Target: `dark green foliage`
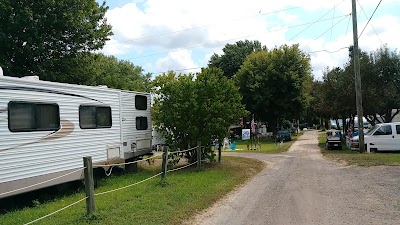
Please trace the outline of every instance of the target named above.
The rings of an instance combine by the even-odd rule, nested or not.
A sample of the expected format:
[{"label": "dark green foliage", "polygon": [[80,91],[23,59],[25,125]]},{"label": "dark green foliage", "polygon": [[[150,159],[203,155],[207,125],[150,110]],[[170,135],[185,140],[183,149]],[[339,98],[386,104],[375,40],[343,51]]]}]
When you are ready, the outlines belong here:
[{"label": "dark green foliage", "polygon": [[[400,66],[400,55],[395,51],[391,51],[385,46],[372,53],[360,52],[360,71],[362,82],[363,109],[364,115],[371,124],[386,122],[390,122],[396,114],[392,115],[392,109],[398,109],[396,113],[400,113],[400,74],[399,70]],[[316,100],[313,104],[316,113],[323,118],[350,118],[356,115],[354,72],[354,66],[353,61],[351,58],[342,70],[338,67],[331,69],[327,69],[324,75],[322,83],[315,84],[316,87],[314,95]]]},{"label": "dark green foliage", "polygon": [[44,76],[48,71],[47,70],[64,58],[73,56],[78,53],[91,51],[100,49],[104,46],[105,42],[112,33],[110,24],[108,25],[104,16],[108,8],[104,2],[101,6],[94,0],[44,0],[38,1],[17,0],[13,1],[0,1],[0,66],[3,67],[5,75],[19,76],[32,75]]},{"label": "dark green foliage", "polygon": [[104,85],[113,88],[138,91],[150,91],[148,90],[151,75],[143,73],[143,69],[139,66],[135,66],[130,61],[120,60],[113,56],[106,56],[102,54],[85,53],[81,53],[74,56],[64,58],[50,68],[47,69],[47,73],[40,77],[40,79],[61,82],[93,86]]},{"label": "dark green foliage", "polygon": [[277,123],[277,119],[287,119],[291,120],[300,118],[311,100],[310,92],[312,87],[312,81],[310,61],[309,57],[299,50],[298,45],[289,46],[285,45],[275,48],[269,51],[263,51],[255,52],[249,55],[234,78],[243,96],[243,101],[246,105],[246,109],[252,112],[263,121],[267,121],[270,129],[275,130]]},{"label": "dark green foliage", "polygon": [[[211,144],[214,139],[222,139],[228,132],[228,128],[232,123],[236,123],[245,114],[244,107],[241,103],[241,96],[233,82],[224,76],[222,71],[215,68],[210,69],[204,69],[195,75],[191,74],[187,75],[177,75],[171,72],[158,77],[153,81],[153,85],[155,94],[155,102],[153,106],[153,120],[157,129],[165,135],[168,144],[170,144],[172,152],[176,148],[186,149],[197,145],[197,141],[201,141],[203,147]],[[205,148],[203,158],[207,155],[213,158],[213,153],[209,148]],[[191,158],[196,157],[196,153],[192,152],[186,157]]]},{"label": "dark green foliage", "polygon": [[231,78],[240,68],[240,67],[245,60],[247,56],[256,51],[266,50],[266,47],[261,45],[260,41],[252,41],[246,40],[244,41],[239,41],[234,44],[226,44],[222,51],[224,52],[222,55],[214,54],[211,57],[208,66],[211,67],[216,67],[221,69],[226,77]]}]

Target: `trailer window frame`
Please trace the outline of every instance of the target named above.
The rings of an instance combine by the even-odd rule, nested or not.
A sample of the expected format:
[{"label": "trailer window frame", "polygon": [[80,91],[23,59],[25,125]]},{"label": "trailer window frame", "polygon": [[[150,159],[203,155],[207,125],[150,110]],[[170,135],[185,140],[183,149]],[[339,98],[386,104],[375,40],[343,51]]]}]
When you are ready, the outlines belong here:
[{"label": "trailer window frame", "polygon": [[148,100],[146,95],[135,95],[135,109],[140,110],[147,110],[147,102]]},{"label": "trailer window frame", "polygon": [[[89,105],[80,105],[79,108],[79,125],[81,129],[98,129],[111,128],[112,126],[112,110],[110,106]],[[93,118],[88,118],[94,121],[95,122],[91,124],[87,123],[85,124],[86,121],[83,121],[83,108],[92,108],[94,109],[93,114]],[[101,115],[102,117],[101,119],[100,114],[101,110],[103,113],[106,112],[106,118]],[[106,109],[106,111],[102,110]]]},{"label": "trailer window frame", "polygon": [[[14,133],[21,132],[30,132],[51,131],[57,131],[61,128],[60,121],[60,106],[56,103],[40,102],[20,101],[10,101],[8,104],[8,127],[9,131]],[[13,126],[13,117],[18,115],[13,115],[16,105],[22,106],[23,105],[31,107],[31,112],[28,116],[32,123],[30,127],[26,126],[26,128],[17,127]],[[49,113],[49,112],[53,113],[52,115],[44,116],[41,115],[41,106],[47,106],[54,107],[53,110],[45,110],[43,111]],[[48,125],[43,127],[43,124]],[[51,118],[54,121],[50,121]],[[52,124],[52,126],[49,125]]]},{"label": "trailer window frame", "polygon": [[[136,130],[147,130],[149,126],[148,125],[148,118],[145,116],[138,116],[138,118],[137,116],[135,120],[136,124]],[[145,122],[140,121],[143,119],[145,119]]]}]

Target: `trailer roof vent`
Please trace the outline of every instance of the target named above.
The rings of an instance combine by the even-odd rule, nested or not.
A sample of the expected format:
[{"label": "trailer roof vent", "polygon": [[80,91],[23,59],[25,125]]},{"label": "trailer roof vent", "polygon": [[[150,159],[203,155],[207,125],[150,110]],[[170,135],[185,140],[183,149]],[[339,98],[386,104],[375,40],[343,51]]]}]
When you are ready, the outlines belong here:
[{"label": "trailer roof vent", "polygon": [[3,71],[0,65],[0,76],[3,76]]}]

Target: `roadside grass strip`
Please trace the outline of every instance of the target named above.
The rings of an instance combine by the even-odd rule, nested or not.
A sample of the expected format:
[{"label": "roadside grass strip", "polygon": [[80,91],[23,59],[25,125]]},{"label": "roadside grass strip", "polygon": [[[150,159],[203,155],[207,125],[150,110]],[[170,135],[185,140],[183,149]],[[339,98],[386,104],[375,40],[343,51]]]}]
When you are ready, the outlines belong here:
[{"label": "roadside grass strip", "polygon": [[[222,163],[204,163],[204,169],[200,172],[196,171],[195,165],[176,171],[168,173],[166,185],[160,185],[160,176],[131,187],[101,195],[95,196],[96,212],[86,217],[86,208],[84,200],[64,210],[39,221],[33,224],[150,224],[180,224],[191,219],[194,215],[214,203],[238,185],[243,183],[263,169],[266,165],[258,160],[236,157],[223,157]],[[35,206],[25,208],[4,213],[0,215],[0,224],[24,224],[62,208],[81,199],[86,198],[83,189],[78,189],[75,193],[42,202],[36,202]],[[94,193],[103,193],[139,182],[159,173],[159,159],[155,159],[156,163],[150,165],[146,162],[142,162],[138,173],[125,173],[121,175],[115,175],[99,180],[99,186]]]},{"label": "roadside grass strip", "polygon": [[357,151],[353,151],[347,148],[346,144],[343,142],[343,150],[325,150],[326,133],[320,133],[318,138],[319,146],[324,157],[328,159],[349,165],[366,166],[366,167],[373,166],[400,166],[400,152],[386,153],[381,152],[375,153],[360,153]]},{"label": "roadside grass strip", "polygon": [[[249,144],[249,148],[251,142],[248,140],[245,141],[241,140],[236,141],[237,145],[235,150],[226,149],[222,151],[225,152],[243,152],[250,153],[248,152],[258,153],[275,154],[284,152],[288,151],[288,150],[293,143],[301,136],[302,136],[304,132],[300,132],[299,134],[296,134],[292,136],[292,140],[283,142],[283,144],[281,147],[280,143],[277,143],[273,140],[260,140],[261,148],[261,150],[259,150],[259,146],[257,144],[256,146],[256,150],[247,150],[247,144]],[[255,148],[254,146],[255,144],[253,141],[253,149]],[[214,150],[217,151],[217,149]]]}]

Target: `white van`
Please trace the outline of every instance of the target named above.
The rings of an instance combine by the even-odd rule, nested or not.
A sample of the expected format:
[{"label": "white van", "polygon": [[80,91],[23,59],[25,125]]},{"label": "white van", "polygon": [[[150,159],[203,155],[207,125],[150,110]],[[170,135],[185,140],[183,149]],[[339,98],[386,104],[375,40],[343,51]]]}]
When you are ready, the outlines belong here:
[{"label": "white van", "polygon": [[[386,151],[400,151],[400,122],[393,122],[391,123],[387,123],[377,124],[370,129],[364,136],[364,140],[366,147],[367,152]],[[352,139],[352,143],[358,143],[358,136]]]}]

